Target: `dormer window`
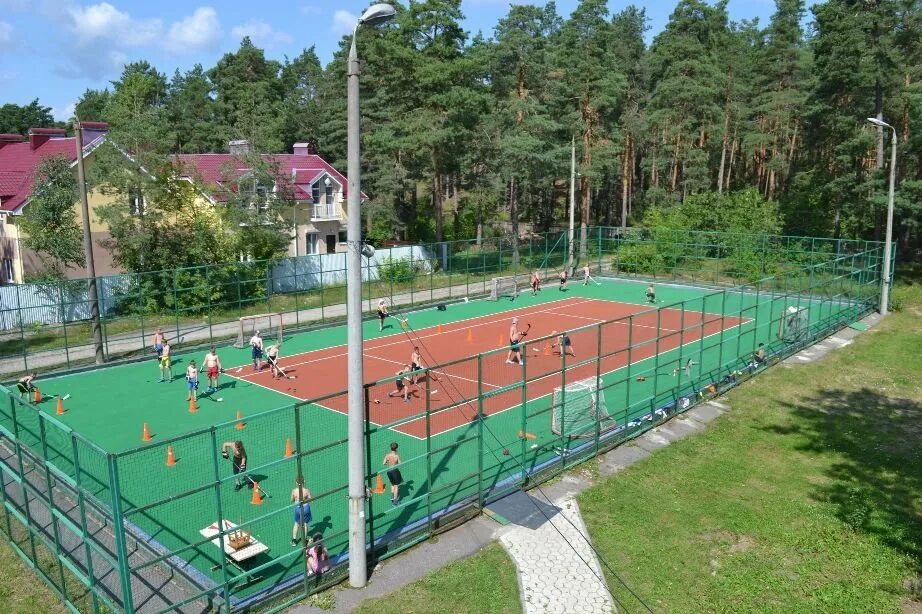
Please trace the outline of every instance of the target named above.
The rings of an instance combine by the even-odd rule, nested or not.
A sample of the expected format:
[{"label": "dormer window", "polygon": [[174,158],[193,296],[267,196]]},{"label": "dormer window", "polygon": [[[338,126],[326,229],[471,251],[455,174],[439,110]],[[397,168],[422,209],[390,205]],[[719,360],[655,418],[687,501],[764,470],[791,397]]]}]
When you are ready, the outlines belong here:
[{"label": "dormer window", "polygon": [[313,204],[320,204],[320,187],[319,182],[312,185],[311,196]]},{"label": "dormer window", "polygon": [[333,190],[332,183],[329,177],[324,178],[325,194],[325,204],[332,204],[333,200]]}]

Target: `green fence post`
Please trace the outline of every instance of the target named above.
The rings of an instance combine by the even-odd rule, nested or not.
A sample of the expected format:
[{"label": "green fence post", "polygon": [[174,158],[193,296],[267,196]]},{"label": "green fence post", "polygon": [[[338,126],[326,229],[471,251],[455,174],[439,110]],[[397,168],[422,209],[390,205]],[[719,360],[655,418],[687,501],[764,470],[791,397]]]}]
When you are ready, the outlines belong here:
[{"label": "green fence post", "polygon": [[116,544],[116,557],[119,564],[119,574],[122,592],[122,606],[125,614],[133,614],[134,608],[132,592],[130,564],[127,552],[118,473],[117,458],[114,454],[108,454],[107,459],[112,505],[113,532]]},{"label": "green fence post", "polygon": [[324,287],[325,287],[323,275],[323,255],[317,254],[313,256],[318,259],[319,265],[319,279],[320,297],[320,301],[321,323],[325,322],[324,305]]},{"label": "green fence post", "polygon": [[176,333],[175,339],[179,340],[180,334],[180,318],[179,314],[178,291],[177,269],[173,269],[173,293],[174,301],[173,308],[175,317]]},{"label": "green fence post", "polygon": [[527,437],[524,436],[528,429],[527,420],[527,362],[526,358],[528,354],[529,346],[525,344],[519,356],[521,364],[521,386],[522,390],[521,399],[521,409],[520,428],[522,435],[520,439],[521,469],[521,483],[524,487],[527,477],[527,472],[525,464],[525,456],[527,452]]},{"label": "green fence post", "polygon": [[89,532],[87,527],[86,510],[84,488],[81,477],[82,473],[79,458],[79,451],[76,434],[71,432],[71,442],[72,454],[74,461],[74,476],[76,487],[77,501],[80,518],[80,525],[86,562],[87,576],[89,583],[88,587],[93,601],[93,611],[98,613],[99,609],[98,597],[95,588],[96,582],[95,573],[93,567],[92,551],[90,544]]},{"label": "green fence post", "polygon": [[[220,523],[224,518],[222,507],[220,492],[221,484],[218,455],[219,446],[217,440],[216,429],[213,425],[210,429],[210,436],[212,448],[212,459],[214,475],[214,492],[216,517]],[[220,564],[222,575],[222,584],[224,592],[224,611],[230,613],[230,597],[231,589],[229,582],[226,559],[228,557],[220,556]],[[222,553],[225,551],[225,537],[223,531],[223,524],[219,524],[218,545]]]},{"label": "green fence post", "polygon": [[597,248],[598,270],[600,274],[602,270],[602,227],[600,226],[596,228],[597,232]]},{"label": "green fence post", "polygon": [[433,532],[432,525],[432,494],[434,483],[432,471],[431,456],[432,451],[431,444],[431,388],[430,384],[431,380],[429,367],[425,372],[425,395],[426,439],[426,468],[427,482],[429,485],[426,498],[427,522],[427,531],[430,536]]},{"label": "green fence post", "polygon": [[41,464],[44,470],[45,486],[47,490],[47,497],[46,501],[52,529],[52,535],[54,542],[54,553],[57,559],[57,564],[60,580],[61,592],[66,594],[66,582],[63,569],[60,540],[60,536],[57,519],[54,513],[55,507],[55,499],[52,494],[51,490],[53,483],[50,467],[50,461],[47,451],[47,436],[45,420],[41,413],[38,412],[39,430],[45,457],[45,462]]},{"label": "green fence post", "polygon": [[483,400],[482,354],[478,353],[476,358],[477,360],[477,405],[478,419],[477,423],[478,441],[478,464],[477,468],[478,484],[478,503],[479,509],[483,509],[485,504],[483,460],[484,449],[483,440],[483,429],[484,419],[483,406],[484,398]]},{"label": "green fence post", "polygon": [[[604,395],[602,388],[601,372],[602,352],[602,329],[605,324],[601,323],[597,325],[597,344],[596,367],[596,407],[599,405],[598,401],[599,395]],[[600,443],[601,425],[600,412],[597,411],[595,421],[596,425],[595,430],[594,453],[598,454]]]},{"label": "green fence post", "polygon": [[17,314],[19,321],[20,342],[21,344],[23,360],[23,368],[25,372],[29,372],[28,361],[28,351],[24,328],[24,323],[22,313],[22,305],[20,293],[20,284],[15,284],[17,300],[16,302],[17,308]]}]

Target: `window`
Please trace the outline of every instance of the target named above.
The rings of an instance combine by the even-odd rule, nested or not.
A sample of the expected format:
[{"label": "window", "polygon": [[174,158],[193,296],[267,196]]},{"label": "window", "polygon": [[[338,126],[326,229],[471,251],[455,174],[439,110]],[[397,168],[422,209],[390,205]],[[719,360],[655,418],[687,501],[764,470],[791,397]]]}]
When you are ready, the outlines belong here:
[{"label": "window", "polygon": [[338,234],[338,239],[339,243],[346,243],[347,241],[347,231],[345,230],[340,230]]},{"label": "window", "polygon": [[320,204],[320,187],[318,182],[312,185],[311,196],[313,204]]},{"label": "window", "polygon": [[328,178],[325,188],[325,204],[333,204],[333,187],[331,183]]},{"label": "window", "polygon": [[13,264],[11,258],[3,258],[3,281],[7,283],[11,283],[14,281],[13,270]]},{"label": "window", "polygon": [[318,253],[318,240],[319,236],[318,233],[306,233],[306,254],[310,255]]}]

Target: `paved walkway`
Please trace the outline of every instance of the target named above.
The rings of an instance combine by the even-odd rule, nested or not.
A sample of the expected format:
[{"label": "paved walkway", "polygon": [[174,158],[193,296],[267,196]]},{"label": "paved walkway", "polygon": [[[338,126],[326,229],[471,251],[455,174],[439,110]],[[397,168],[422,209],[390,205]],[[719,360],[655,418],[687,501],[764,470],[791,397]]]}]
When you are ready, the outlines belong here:
[{"label": "paved walkway", "polygon": [[576,612],[591,614],[607,614],[615,611],[613,601],[606,585],[600,564],[586,537],[588,533],[575,499],[570,494],[550,504],[543,503],[525,493],[518,493],[502,501],[508,504],[516,499],[531,499],[531,502],[521,502],[523,518],[500,533],[499,539],[514,562],[519,576],[520,596],[525,614]]}]

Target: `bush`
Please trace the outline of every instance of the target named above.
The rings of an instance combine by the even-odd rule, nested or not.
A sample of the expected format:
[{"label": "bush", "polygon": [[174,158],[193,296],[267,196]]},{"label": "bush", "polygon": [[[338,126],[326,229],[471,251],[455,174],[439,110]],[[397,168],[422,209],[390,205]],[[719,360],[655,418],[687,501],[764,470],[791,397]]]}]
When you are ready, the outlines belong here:
[{"label": "bush", "polygon": [[394,283],[407,283],[413,281],[419,272],[419,264],[408,258],[401,258],[397,259],[389,258],[385,261],[378,264],[379,280]]}]

